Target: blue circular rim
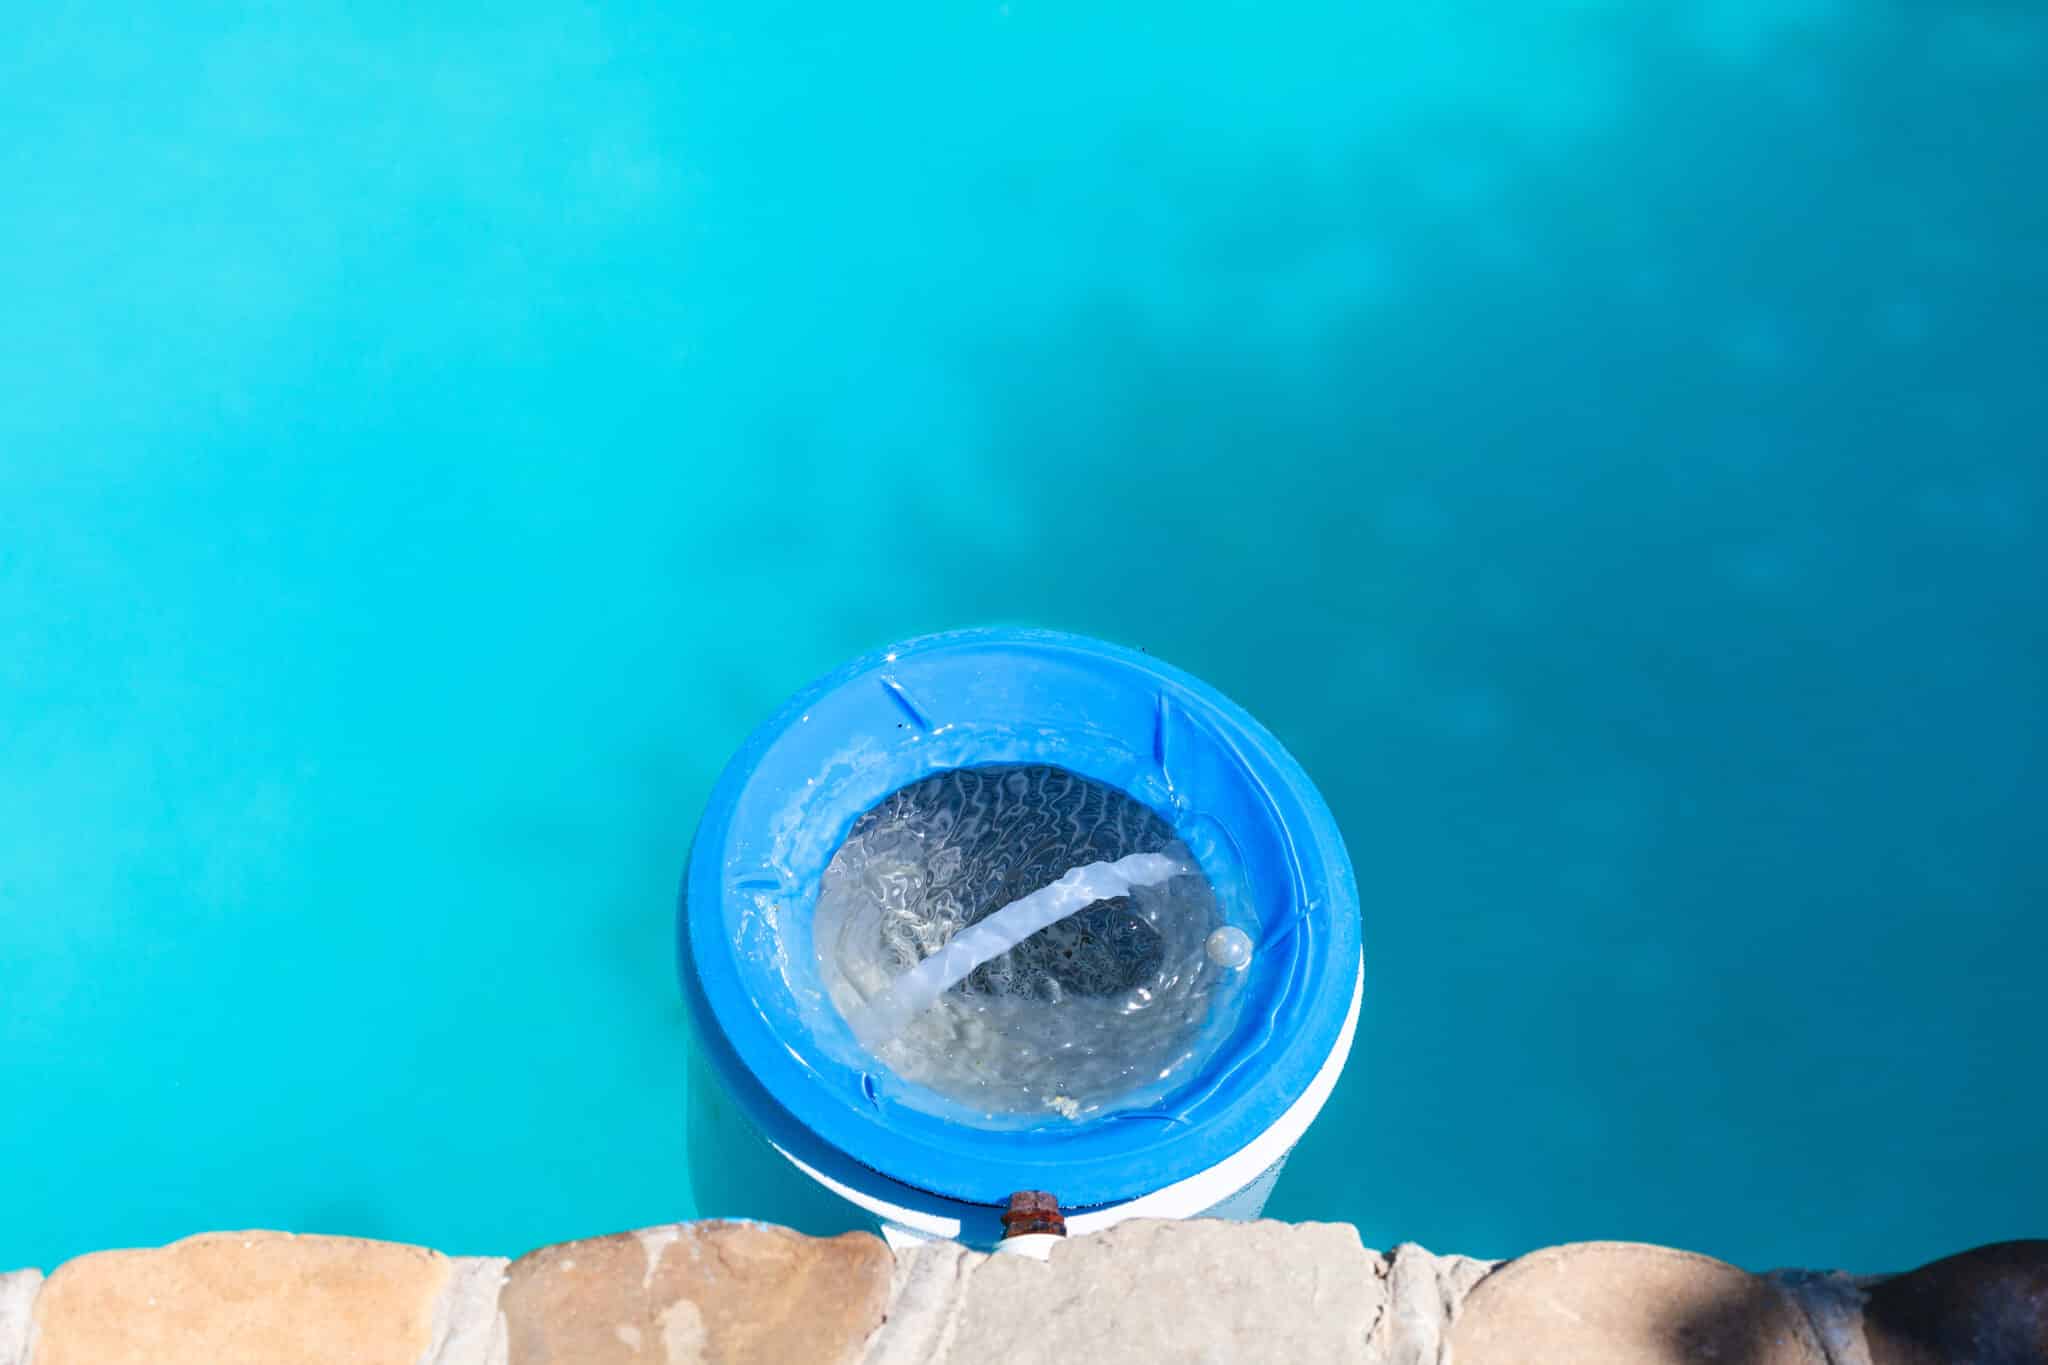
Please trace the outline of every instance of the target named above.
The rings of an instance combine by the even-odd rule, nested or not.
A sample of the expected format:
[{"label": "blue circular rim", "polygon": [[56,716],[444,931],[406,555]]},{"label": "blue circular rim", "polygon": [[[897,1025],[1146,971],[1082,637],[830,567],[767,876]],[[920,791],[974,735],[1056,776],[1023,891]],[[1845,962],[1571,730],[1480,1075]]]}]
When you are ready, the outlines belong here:
[{"label": "blue circular rim", "polygon": [[[700,1043],[756,1123],[772,1136],[802,1136],[909,1187],[976,1204],[996,1204],[1017,1188],[1050,1188],[1072,1208],[1123,1201],[1197,1174],[1251,1143],[1299,1098],[1335,1048],[1349,1007],[1359,953],[1358,899],[1352,869],[1331,813],[1301,768],[1270,733],[1215,689],[1144,654],[1077,635],[999,628],[930,635],[859,658],[801,691],[750,736],[720,777],[695,834],[678,915],[679,968]],[[908,781],[946,769],[1011,761],[1049,761],[1117,786],[1156,808],[1204,856],[1240,857],[1256,874],[1259,951],[1286,954],[1270,995],[1222,1068],[1173,1108],[1067,1127],[993,1131],[886,1104],[819,1040],[844,1023],[790,980],[788,958],[809,959],[808,909],[817,876],[856,815]],[[971,714],[978,703],[1000,712],[1037,686],[1045,724],[982,731]],[[823,763],[816,757],[843,736],[856,760]],[[837,804],[807,795],[823,777]]]}]

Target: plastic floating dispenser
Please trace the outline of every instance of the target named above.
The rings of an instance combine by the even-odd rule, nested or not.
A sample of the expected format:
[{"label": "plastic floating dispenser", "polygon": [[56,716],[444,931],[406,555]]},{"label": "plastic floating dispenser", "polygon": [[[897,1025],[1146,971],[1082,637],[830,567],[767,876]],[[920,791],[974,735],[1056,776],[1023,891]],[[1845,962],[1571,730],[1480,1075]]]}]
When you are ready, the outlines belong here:
[{"label": "plastic floating dispenser", "polygon": [[1146,655],[1082,637],[1023,630],[977,630],[925,637],[856,661],[805,689],[749,738],[714,788],[691,849],[679,923],[680,973],[702,1053],[724,1095],[785,1160],[784,1172],[855,1206],[890,1233],[994,1241],[1013,1192],[1054,1191],[1072,1233],[1086,1233],[1125,1217],[1256,1216],[1280,1167],[1333,1088],[1355,1030],[1362,980],[1358,899],[1352,869],[1330,813],[1298,764],[1250,715],[1203,683]]}]

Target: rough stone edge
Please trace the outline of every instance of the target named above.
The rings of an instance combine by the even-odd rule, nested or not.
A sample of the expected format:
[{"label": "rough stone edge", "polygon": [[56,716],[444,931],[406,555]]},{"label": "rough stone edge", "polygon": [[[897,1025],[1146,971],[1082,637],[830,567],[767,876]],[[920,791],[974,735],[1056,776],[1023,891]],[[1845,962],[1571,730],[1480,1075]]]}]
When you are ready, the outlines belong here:
[{"label": "rough stone edge", "polygon": [[[1365,1357],[1376,1365],[1446,1365],[1449,1332],[1470,1293],[1487,1277],[1514,1259],[1495,1261],[1433,1253],[1414,1243],[1402,1243],[1376,1259],[1374,1274],[1385,1281],[1385,1295],[1365,1340]],[[933,1241],[895,1250],[883,1321],[864,1342],[859,1365],[905,1365],[944,1358],[956,1334],[966,1300],[967,1280],[988,1255],[956,1243]],[[500,1257],[450,1257],[447,1277],[435,1301],[428,1345],[418,1365],[508,1365],[509,1333],[499,1300],[511,1261]],[[1869,1289],[1891,1275],[1854,1276],[1840,1271],[1780,1270],[1758,1275],[1796,1303],[1830,1365],[1871,1365],[1862,1316]],[[0,1365],[30,1365],[37,1331],[32,1308],[47,1277],[34,1268],[0,1273]],[[653,1228],[647,1232],[675,1234],[673,1228]]]},{"label": "rough stone edge", "polygon": [[1367,1338],[1367,1358],[1377,1365],[1440,1365],[1447,1360],[1449,1331],[1466,1299],[1483,1279],[1508,1262],[1484,1260],[1453,1254],[1438,1255],[1415,1243],[1400,1243],[1384,1255],[1386,1294],[1384,1307]]},{"label": "rough stone edge", "polygon": [[509,1334],[499,1301],[510,1260],[498,1257],[450,1257],[448,1276],[434,1308],[429,1344],[419,1365],[509,1365]]},{"label": "rough stone edge", "polygon": [[27,1365],[32,1339],[34,1302],[44,1277],[39,1269],[27,1269],[9,1273],[0,1271],[0,1365]]},{"label": "rough stone edge", "polygon": [[966,1300],[967,1281],[973,1270],[989,1257],[955,1242],[929,1242],[895,1250],[889,1295],[881,1326],[867,1339],[858,1365],[915,1365],[944,1360],[951,1347]]},{"label": "rough stone edge", "polygon": [[1773,1284],[1799,1307],[1820,1345],[1828,1365],[1873,1365],[1862,1321],[1869,1287],[1888,1276],[1855,1277],[1841,1271],[1778,1270],[1759,1276]]}]

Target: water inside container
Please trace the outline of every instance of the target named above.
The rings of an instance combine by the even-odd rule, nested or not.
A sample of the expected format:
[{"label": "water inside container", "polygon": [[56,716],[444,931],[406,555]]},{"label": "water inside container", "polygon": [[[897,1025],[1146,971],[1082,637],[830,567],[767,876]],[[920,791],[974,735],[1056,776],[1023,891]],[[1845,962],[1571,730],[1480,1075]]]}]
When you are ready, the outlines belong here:
[{"label": "water inside container", "polygon": [[[951,770],[901,789],[859,818],[824,874],[813,927],[821,974],[833,1002],[894,1085],[893,1098],[923,1108],[934,1093],[995,1121],[1086,1117],[1161,1103],[1191,1078],[1227,1032],[1242,973],[1213,959],[1204,946],[1225,921],[1215,890],[1157,813],[1115,789],[1047,765]],[[891,985],[962,932],[1080,868],[1128,859],[1135,854],[1163,854],[1178,866],[1160,880],[1158,859],[1126,862],[1152,880],[1060,918],[970,971],[928,1006],[876,1028],[877,1003],[889,1001]]]}]

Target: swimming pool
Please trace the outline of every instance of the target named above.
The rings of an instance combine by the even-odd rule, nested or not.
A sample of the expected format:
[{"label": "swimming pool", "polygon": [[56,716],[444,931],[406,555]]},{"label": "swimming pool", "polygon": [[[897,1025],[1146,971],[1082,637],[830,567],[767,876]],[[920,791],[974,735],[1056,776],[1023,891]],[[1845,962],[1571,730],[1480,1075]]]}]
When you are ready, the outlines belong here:
[{"label": "swimming pool", "polygon": [[0,223],[0,1036],[0,1267],[252,1224],[495,1252],[699,1214],[762,1212],[745,1180],[700,1199],[687,1176],[689,1037],[671,961],[673,899],[700,803],[743,735],[807,679],[886,640],[983,621],[1052,625],[1146,647],[1243,702],[1299,757],[1344,826],[1367,906],[1365,1011],[1349,1072],[1268,1207],[1480,1256],[1590,1236],[1666,1241],[1746,1263],[1898,1268],[2048,1223],[2040,1019],[2044,676],[2043,393],[2028,348],[2048,298],[2036,251],[2048,207],[2013,171],[2048,130],[2048,101],[2026,82],[2048,26],[1997,6],[1932,15],[1893,6],[1448,4],[1419,11],[1138,6],[1117,17],[1018,1],[873,12],[508,6],[428,23],[393,5],[198,20],[50,18],[0,80],[0,150],[16,207]]}]

